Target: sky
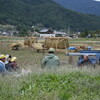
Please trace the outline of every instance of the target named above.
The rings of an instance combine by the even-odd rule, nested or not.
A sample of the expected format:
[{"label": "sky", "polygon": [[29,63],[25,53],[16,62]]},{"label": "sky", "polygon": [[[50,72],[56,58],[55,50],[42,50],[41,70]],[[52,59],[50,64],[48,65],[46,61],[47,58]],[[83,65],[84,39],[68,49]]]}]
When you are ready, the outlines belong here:
[{"label": "sky", "polygon": [[93,0],[96,1],[100,2],[100,0]]}]

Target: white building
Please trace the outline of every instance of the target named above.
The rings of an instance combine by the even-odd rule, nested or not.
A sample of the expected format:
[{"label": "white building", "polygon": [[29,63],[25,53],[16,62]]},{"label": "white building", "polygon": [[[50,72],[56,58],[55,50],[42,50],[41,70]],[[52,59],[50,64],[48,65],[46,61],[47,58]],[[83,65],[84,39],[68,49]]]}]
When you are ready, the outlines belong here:
[{"label": "white building", "polygon": [[65,32],[55,31],[54,32],[55,36],[58,37],[65,37],[66,33]]},{"label": "white building", "polygon": [[6,32],[2,32],[2,36],[8,36],[8,33]]},{"label": "white building", "polygon": [[44,29],[39,32],[40,33],[40,37],[55,37],[55,35],[53,31],[48,29]]}]

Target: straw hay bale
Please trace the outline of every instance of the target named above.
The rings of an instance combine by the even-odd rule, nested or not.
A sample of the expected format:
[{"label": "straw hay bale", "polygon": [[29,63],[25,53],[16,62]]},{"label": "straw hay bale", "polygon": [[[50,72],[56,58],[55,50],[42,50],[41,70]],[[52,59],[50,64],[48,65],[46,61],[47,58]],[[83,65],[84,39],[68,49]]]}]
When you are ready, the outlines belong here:
[{"label": "straw hay bale", "polygon": [[37,38],[38,39],[37,37],[26,37],[24,40],[24,45],[28,45],[26,46],[32,47],[33,43],[37,43],[38,42]]},{"label": "straw hay bale", "polygon": [[44,54],[45,50],[46,50],[48,49],[43,47],[45,46],[41,43],[34,43],[33,46],[34,49],[38,52],[42,51]]},{"label": "straw hay bale", "polygon": [[80,45],[79,47],[78,45],[76,51],[84,50],[88,50],[87,47],[87,45]]},{"label": "straw hay bale", "polygon": [[18,42],[19,43],[14,43],[10,44],[10,50],[19,50],[19,48],[25,46],[23,44]]},{"label": "straw hay bale", "polygon": [[44,44],[46,48],[48,48],[52,47],[56,49],[67,49],[65,48],[69,47],[69,45],[68,38],[62,37],[53,37],[49,38],[45,38],[45,44]]},{"label": "straw hay bale", "polygon": [[32,45],[34,49],[43,49],[43,47],[41,43],[35,43]]}]

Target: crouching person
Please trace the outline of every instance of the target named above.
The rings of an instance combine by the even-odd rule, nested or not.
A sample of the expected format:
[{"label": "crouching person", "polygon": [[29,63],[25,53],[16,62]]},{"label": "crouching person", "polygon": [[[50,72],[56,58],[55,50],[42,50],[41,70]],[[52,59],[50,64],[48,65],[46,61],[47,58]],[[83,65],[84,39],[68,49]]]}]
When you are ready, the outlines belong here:
[{"label": "crouching person", "polygon": [[2,75],[7,74],[8,74],[10,73],[6,70],[4,62],[5,62],[6,58],[7,57],[3,54],[1,54],[0,57],[0,74],[4,74]]},{"label": "crouching person", "polygon": [[6,70],[10,71],[11,69],[10,62],[11,64],[11,57],[12,59],[11,55],[6,55],[6,57],[5,66]]},{"label": "crouching person", "polygon": [[19,67],[17,65],[17,58],[16,57],[12,57],[8,63],[6,65],[5,63],[5,67],[9,72],[18,71],[19,69]]},{"label": "crouching person", "polygon": [[58,56],[55,55],[55,49],[54,48],[50,48],[48,52],[49,54],[45,56],[43,60],[42,59],[42,64],[41,68],[53,69],[57,68],[60,64]]},{"label": "crouching person", "polygon": [[19,68],[17,64],[17,58],[16,57],[12,57],[10,64],[11,70],[12,71],[19,71]]},{"label": "crouching person", "polygon": [[86,55],[82,56],[79,60],[78,65],[79,67],[92,65],[95,69],[95,67],[96,61],[90,58],[89,57],[87,53]]}]

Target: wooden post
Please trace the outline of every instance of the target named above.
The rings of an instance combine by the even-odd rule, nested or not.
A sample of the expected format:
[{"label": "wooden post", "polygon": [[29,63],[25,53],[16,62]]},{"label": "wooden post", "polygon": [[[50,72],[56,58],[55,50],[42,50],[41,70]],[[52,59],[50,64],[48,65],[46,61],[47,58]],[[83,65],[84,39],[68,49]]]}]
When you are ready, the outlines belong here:
[{"label": "wooden post", "polygon": [[69,56],[68,60],[69,64],[73,64],[74,60],[73,62],[73,56]]}]

